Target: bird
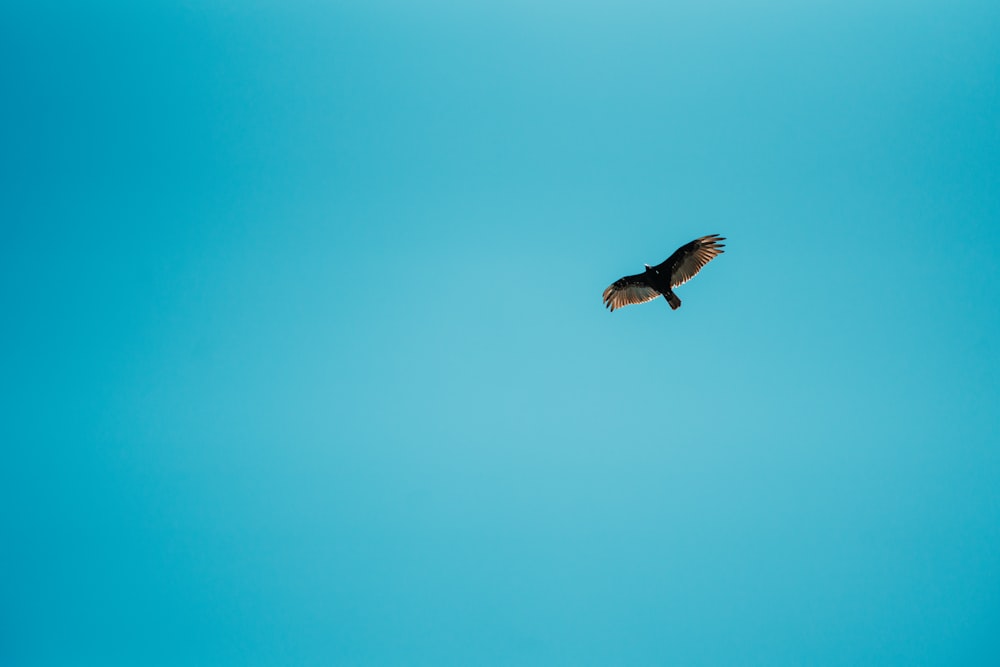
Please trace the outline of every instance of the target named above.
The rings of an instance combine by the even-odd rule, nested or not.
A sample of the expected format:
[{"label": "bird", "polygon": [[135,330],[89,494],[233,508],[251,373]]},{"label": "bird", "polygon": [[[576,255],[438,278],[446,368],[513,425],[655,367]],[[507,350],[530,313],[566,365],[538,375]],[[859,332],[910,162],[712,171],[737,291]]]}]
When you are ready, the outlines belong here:
[{"label": "bird", "polygon": [[653,300],[662,295],[673,310],[679,309],[681,302],[672,289],[685,283],[695,276],[708,262],[724,252],[722,241],[727,240],[718,234],[710,234],[696,239],[678,248],[667,260],[655,266],[645,265],[644,273],[626,276],[617,280],[604,290],[603,297],[604,305],[612,311],[628,305],[644,303]]}]

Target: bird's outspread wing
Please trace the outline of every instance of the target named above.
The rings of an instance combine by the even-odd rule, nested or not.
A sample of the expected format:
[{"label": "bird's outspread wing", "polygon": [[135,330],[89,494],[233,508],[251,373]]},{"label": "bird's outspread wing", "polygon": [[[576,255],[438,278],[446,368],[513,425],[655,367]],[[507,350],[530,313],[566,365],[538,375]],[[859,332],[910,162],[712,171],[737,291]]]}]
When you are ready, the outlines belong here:
[{"label": "bird's outspread wing", "polygon": [[677,250],[666,260],[655,268],[662,274],[665,273],[670,276],[671,287],[676,287],[685,283],[695,276],[708,262],[724,252],[722,242],[726,239],[716,234],[711,234],[697,239],[682,246]]},{"label": "bird's outspread wing", "polygon": [[647,283],[644,278],[644,274],[638,274],[624,277],[616,281],[605,290],[603,294],[604,305],[612,311],[623,306],[643,303],[654,299],[662,294]]}]

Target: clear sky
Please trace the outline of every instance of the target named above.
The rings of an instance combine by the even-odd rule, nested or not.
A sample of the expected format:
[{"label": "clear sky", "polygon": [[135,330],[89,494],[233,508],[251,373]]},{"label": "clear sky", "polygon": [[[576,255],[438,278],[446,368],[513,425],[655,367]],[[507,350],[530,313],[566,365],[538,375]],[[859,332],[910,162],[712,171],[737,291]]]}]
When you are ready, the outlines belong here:
[{"label": "clear sky", "polygon": [[[5,665],[289,666],[294,665],[1000,665],[1000,4],[994,0],[865,2],[360,2],[150,0],[146,2],[13,2],[0,7],[0,441],[0,661]],[[685,305],[672,312],[662,300],[607,313],[600,294],[612,280],[662,260],[680,244],[710,232],[727,236],[727,251],[677,292]]]}]

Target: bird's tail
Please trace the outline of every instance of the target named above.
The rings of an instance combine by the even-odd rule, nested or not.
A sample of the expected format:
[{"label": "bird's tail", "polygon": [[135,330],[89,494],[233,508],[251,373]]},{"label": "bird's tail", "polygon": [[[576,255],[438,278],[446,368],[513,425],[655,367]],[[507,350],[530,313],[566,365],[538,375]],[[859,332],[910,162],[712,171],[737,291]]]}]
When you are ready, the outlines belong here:
[{"label": "bird's tail", "polygon": [[672,291],[668,291],[664,296],[671,308],[674,310],[678,309],[681,305],[681,301]]}]

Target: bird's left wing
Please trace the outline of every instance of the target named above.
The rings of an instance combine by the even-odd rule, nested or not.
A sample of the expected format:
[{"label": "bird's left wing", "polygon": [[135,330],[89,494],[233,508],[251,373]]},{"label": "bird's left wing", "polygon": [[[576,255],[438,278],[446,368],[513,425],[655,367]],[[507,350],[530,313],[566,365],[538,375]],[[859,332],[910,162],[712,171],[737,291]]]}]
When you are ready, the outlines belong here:
[{"label": "bird's left wing", "polygon": [[716,234],[712,234],[697,239],[682,246],[665,261],[656,267],[662,273],[667,273],[670,277],[671,287],[676,287],[685,283],[695,276],[708,262],[724,252],[722,242],[726,239]]},{"label": "bird's left wing", "polygon": [[624,277],[616,281],[605,290],[603,294],[604,305],[612,311],[623,306],[643,303],[657,298],[661,293],[649,285],[646,281],[643,273]]}]

